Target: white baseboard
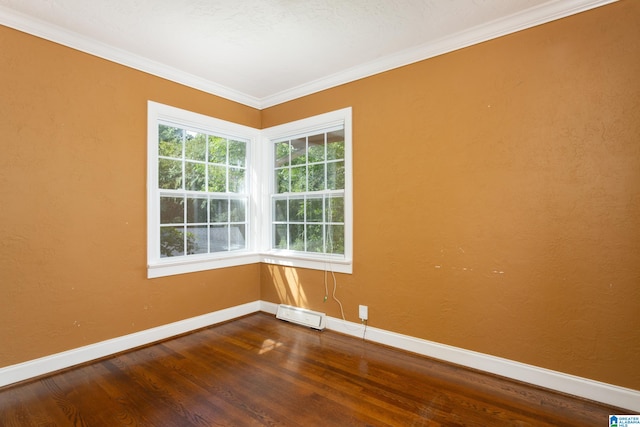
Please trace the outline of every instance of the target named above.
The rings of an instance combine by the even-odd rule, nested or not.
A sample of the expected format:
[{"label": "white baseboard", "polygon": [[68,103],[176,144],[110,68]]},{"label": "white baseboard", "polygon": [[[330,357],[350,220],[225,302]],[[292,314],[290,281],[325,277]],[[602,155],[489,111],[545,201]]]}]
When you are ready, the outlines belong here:
[{"label": "white baseboard", "polygon": [[[481,353],[463,349],[367,326],[365,339],[371,341],[475,369],[576,396],[635,411],[640,413],[640,391],[629,389],[518,362]],[[327,317],[327,329],[361,338],[365,332],[363,325],[334,318]]]},{"label": "white baseboard", "polygon": [[[374,342],[456,364],[576,396],[630,410],[640,414],[640,391],[633,390],[518,362],[481,353],[441,344],[368,326],[365,333],[364,325],[327,316],[326,328],[338,332],[360,338],[366,333],[365,339]],[[276,312],[277,304],[260,301],[261,310],[272,314]]]},{"label": "white baseboard", "polygon": [[[429,341],[368,326],[365,330],[363,325],[327,316],[326,329],[361,338],[364,333],[367,340],[509,378],[546,388],[630,410],[640,414],[640,391],[630,389],[575,376],[489,355]],[[120,337],[3,368],[0,368],[0,387],[33,378],[138,347],[259,311],[276,315],[278,304],[262,301],[256,301]]]},{"label": "white baseboard", "polygon": [[262,301],[259,301],[260,307],[260,311],[275,315],[277,313],[277,309],[279,305],[279,304],[269,302],[260,300]]},{"label": "white baseboard", "polygon": [[0,387],[40,376],[138,347],[162,340],[249,314],[260,310],[260,301],[252,302],[172,323],[70,350],[2,368],[0,368]]}]

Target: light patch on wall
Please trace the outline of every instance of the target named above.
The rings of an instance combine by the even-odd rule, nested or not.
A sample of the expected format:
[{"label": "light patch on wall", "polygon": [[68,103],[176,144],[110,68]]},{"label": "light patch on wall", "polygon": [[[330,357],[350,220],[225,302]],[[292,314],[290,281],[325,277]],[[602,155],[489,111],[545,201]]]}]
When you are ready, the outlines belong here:
[{"label": "light patch on wall", "polygon": [[285,304],[301,307],[306,307],[307,305],[308,299],[301,283],[296,269],[273,265],[268,265],[268,269],[281,302]]}]

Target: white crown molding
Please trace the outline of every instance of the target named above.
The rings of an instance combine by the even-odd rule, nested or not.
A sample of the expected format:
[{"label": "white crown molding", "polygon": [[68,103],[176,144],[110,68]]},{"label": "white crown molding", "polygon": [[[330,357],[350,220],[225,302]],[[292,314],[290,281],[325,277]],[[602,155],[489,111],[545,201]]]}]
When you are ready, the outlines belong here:
[{"label": "white crown molding", "polygon": [[95,56],[187,86],[192,88],[255,108],[260,108],[261,104],[259,99],[200,77],[132,53],[81,35],[63,28],[15,11],[0,5],[0,24],[71,48]]},{"label": "white crown molding", "polygon": [[522,12],[475,27],[432,42],[427,43],[389,55],[368,63],[353,67],[335,74],[262,98],[260,104],[263,109],[334,87],[367,77],[434,57],[536,26],[615,2],[619,0],[553,0],[539,6],[531,8]]},{"label": "white crown molding", "polygon": [[[575,376],[489,355],[396,333],[368,326],[365,331],[364,325],[332,317],[327,317],[327,329],[359,338],[365,337],[369,341],[468,367],[550,389],[640,413],[640,391],[630,389]],[[276,315],[278,304],[259,300],[108,340],[21,363],[0,368],[0,387],[31,379],[145,345],[260,311]]]},{"label": "white crown molding", "polygon": [[58,43],[89,54],[96,56],[227,99],[258,109],[263,109],[324,90],[460,49],[595,8],[612,3],[618,0],[552,0],[537,7],[460,32],[447,37],[396,53],[362,65],[358,66],[261,98],[257,98],[205,79],[108,45],[4,7],[0,5],[0,24]]}]

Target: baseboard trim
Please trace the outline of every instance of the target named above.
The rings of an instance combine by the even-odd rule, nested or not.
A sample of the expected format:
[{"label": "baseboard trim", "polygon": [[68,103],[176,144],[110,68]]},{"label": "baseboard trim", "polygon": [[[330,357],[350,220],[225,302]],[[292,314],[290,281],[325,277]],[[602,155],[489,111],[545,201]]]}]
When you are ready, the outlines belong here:
[{"label": "baseboard trim", "polygon": [[[349,335],[385,345],[486,372],[579,397],[599,402],[640,413],[640,391],[625,388],[576,376],[481,353],[463,349],[371,327],[364,328],[360,323],[355,323],[332,317],[327,317],[326,324],[326,329]],[[275,314],[278,305],[261,301],[260,306],[262,311]]]},{"label": "baseboard trim", "polygon": [[[417,338],[369,326],[365,329],[363,325],[327,316],[326,328],[338,332],[389,346],[535,385],[640,413],[640,391],[629,389],[489,355]],[[82,347],[18,364],[0,368],[0,387],[34,378],[172,337],[260,311],[276,315],[278,304],[262,301],[255,301],[214,312]]]},{"label": "baseboard trim", "polygon": [[55,372],[70,367],[95,360],[185,333],[250,314],[260,310],[260,301],[252,302],[164,325],[89,345],[9,366],[0,369],[0,387],[5,386]]}]

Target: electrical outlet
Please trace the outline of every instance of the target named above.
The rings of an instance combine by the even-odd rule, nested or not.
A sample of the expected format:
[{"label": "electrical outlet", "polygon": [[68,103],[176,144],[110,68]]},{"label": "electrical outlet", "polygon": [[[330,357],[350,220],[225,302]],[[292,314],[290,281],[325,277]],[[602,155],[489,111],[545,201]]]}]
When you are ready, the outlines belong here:
[{"label": "electrical outlet", "polygon": [[368,306],[364,305],[359,305],[359,318],[363,321],[368,320]]}]

